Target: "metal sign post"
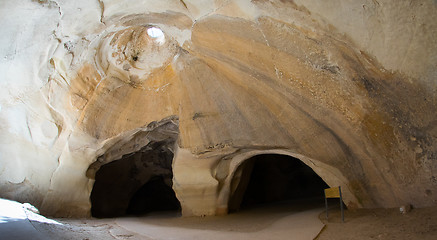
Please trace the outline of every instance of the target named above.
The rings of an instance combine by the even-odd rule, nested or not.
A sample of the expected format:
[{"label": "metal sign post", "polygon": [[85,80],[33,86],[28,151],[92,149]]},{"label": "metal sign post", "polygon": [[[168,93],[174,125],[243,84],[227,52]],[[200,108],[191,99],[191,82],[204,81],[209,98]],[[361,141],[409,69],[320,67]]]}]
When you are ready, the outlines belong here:
[{"label": "metal sign post", "polygon": [[326,216],[327,221],[328,219],[328,203],[327,199],[330,198],[339,198],[340,200],[340,204],[341,212],[342,222],[344,222],[344,214],[343,203],[342,199],[341,186],[338,187],[325,189],[324,191],[325,195]]}]

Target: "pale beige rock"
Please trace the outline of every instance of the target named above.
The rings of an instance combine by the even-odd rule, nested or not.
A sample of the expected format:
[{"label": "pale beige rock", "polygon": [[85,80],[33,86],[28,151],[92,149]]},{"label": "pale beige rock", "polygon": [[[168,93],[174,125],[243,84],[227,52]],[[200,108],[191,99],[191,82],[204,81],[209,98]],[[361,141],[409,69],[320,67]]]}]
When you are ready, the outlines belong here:
[{"label": "pale beige rock", "polygon": [[[280,154],[296,157],[310,167],[331,186],[343,186],[347,207],[395,207],[407,202],[416,207],[437,205],[436,114],[437,14],[435,0],[411,2],[403,1],[252,1],[246,0],[224,1],[139,1],[135,4],[124,1],[42,1],[2,2],[0,9],[1,31],[0,70],[3,74],[0,84],[0,196],[30,202],[44,213],[60,216],[89,216],[91,194],[98,158],[106,163],[142,147],[133,143],[150,124],[171,117],[178,120],[179,134],[173,162],[174,190],[181,203],[184,215],[210,215],[227,213],[229,201],[238,184],[238,167],[252,156],[269,153]],[[157,38],[146,33],[152,27],[160,28],[165,35]]]}]

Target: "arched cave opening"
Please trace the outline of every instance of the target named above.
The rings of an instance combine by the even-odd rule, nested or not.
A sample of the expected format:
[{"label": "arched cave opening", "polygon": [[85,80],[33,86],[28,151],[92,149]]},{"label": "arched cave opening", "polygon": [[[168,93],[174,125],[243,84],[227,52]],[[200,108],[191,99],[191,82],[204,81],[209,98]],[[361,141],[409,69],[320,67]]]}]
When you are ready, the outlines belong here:
[{"label": "arched cave opening", "polygon": [[290,156],[274,154],[264,154],[255,156],[245,161],[236,171],[231,187],[233,193],[229,201],[229,209],[231,213],[243,209],[264,204],[273,204],[279,202],[291,201],[296,202],[303,200],[303,202],[311,201],[319,203],[323,207],[324,189],[329,187],[311,168],[298,159]]},{"label": "arched cave opening", "polygon": [[140,215],[155,211],[174,210],[180,210],[180,204],[172,188],[172,177],[173,179],[172,166],[174,139],[167,139],[167,140],[156,142],[151,142],[136,152],[124,155],[121,159],[102,165],[95,175],[95,183],[90,197],[91,203],[91,213],[93,217],[103,218],[110,217],[117,217],[127,215]]}]

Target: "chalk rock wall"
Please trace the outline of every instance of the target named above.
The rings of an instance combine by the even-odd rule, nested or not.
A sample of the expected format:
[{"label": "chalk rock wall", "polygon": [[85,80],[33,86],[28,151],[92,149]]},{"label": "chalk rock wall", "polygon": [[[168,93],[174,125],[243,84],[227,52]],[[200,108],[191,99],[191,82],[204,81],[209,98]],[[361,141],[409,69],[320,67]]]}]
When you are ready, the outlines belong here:
[{"label": "chalk rock wall", "polygon": [[342,186],[348,207],[392,207],[410,203],[417,207],[436,205],[437,195],[437,126],[436,122],[437,84],[437,4],[433,1],[304,1],[192,0],[142,1],[29,1],[21,0],[0,2],[1,33],[0,84],[0,196],[34,204],[44,213],[59,216],[89,216],[91,207],[89,198],[93,187],[95,172],[102,165],[146,146],[163,125],[169,122],[177,123],[178,129],[160,137],[177,134],[173,163],[173,188],[181,204],[184,215],[210,215],[226,213],[240,165],[249,158],[261,154],[281,154],[296,157],[309,166],[330,186]]}]

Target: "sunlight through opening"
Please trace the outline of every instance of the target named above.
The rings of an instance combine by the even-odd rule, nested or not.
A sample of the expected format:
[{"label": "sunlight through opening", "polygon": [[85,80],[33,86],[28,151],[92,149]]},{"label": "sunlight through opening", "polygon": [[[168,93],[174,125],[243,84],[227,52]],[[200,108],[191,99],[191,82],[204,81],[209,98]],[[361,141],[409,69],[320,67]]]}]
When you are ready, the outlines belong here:
[{"label": "sunlight through opening", "polygon": [[17,202],[4,199],[0,199],[0,224],[5,223],[19,221],[27,219],[31,221],[35,221],[43,223],[62,225],[62,224],[58,222],[44,217],[34,212],[38,212],[38,210],[33,206],[28,203],[22,204]]},{"label": "sunlight through opening", "polygon": [[164,43],[165,39],[165,38],[164,34],[162,30],[156,27],[151,27],[147,29],[147,34],[157,42],[161,44]]}]

